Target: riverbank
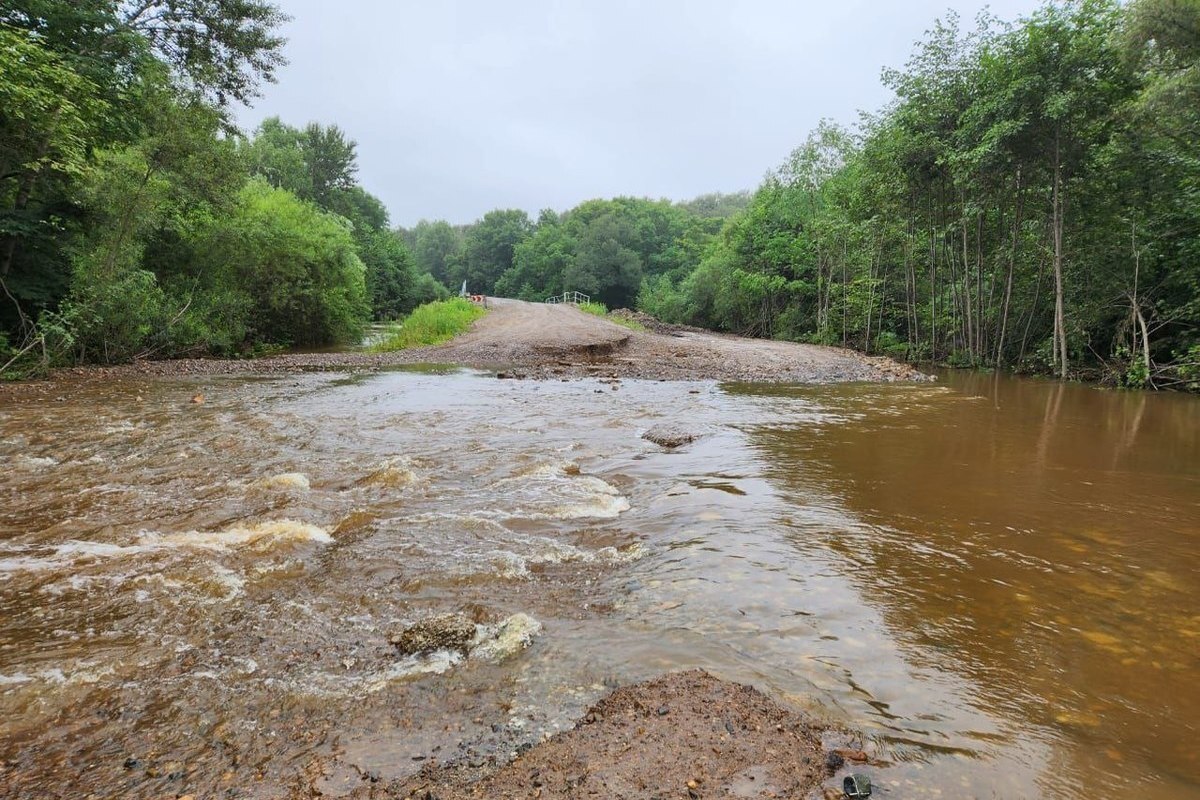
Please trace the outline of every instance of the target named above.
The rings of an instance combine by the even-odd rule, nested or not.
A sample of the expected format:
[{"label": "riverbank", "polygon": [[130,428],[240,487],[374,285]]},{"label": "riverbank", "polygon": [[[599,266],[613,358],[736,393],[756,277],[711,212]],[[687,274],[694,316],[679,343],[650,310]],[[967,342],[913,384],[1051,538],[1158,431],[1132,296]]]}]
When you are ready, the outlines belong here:
[{"label": "riverbank", "polygon": [[[621,798],[648,797],[677,798],[727,797],[740,798],[799,798],[817,796],[824,782],[832,784],[867,761],[867,754],[844,734],[777,703],[752,687],[721,680],[700,669],[670,674],[618,689],[596,703],[570,729],[534,745],[518,744],[511,760],[430,762],[412,777],[383,784],[363,775],[363,785],[345,796],[354,800],[389,800],[415,797],[442,800],[522,797],[569,800],[584,797]],[[830,796],[843,796],[830,784]]]},{"label": "riverbank", "polygon": [[716,380],[758,383],[813,383],[924,381],[932,379],[910,366],[882,357],[871,357],[849,349],[740,337],[662,325],[638,332],[566,305],[550,305],[489,298],[490,314],[477,321],[468,333],[443,344],[382,353],[366,352],[291,353],[248,360],[224,359],[186,359],[136,362],[127,365],[79,367],[55,371],[49,380],[31,381],[27,385],[53,386],[74,381],[148,376],[269,375],[320,371],[369,372],[416,364],[450,364],[495,371],[503,377],[547,379],[628,378],[670,381]]}]

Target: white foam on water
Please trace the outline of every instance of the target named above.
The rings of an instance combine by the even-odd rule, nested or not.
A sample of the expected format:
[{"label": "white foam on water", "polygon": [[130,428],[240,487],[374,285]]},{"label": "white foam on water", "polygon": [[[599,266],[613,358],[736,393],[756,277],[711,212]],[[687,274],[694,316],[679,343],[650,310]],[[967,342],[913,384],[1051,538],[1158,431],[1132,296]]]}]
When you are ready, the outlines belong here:
[{"label": "white foam on water", "polygon": [[95,662],[78,662],[41,670],[30,674],[22,672],[10,676],[0,675],[0,687],[24,685],[38,683],[59,686],[69,686],[82,684],[91,685],[115,674],[115,668],[111,665],[102,665]]},{"label": "white foam on water", "polygon": [[393,488],[400,488],[417,482],[417,475],[410,467],[411,459],[404,457],[394,457],[384,461],[379,468],[361,480],[360,483]]},{"label": "white foam on water", "polygon": [[[55,546],[46,553],[25,555],[31,548],[21,547],[10,549],[11,557],[0,557],[0,576],[13,573],[46,571],[79,567],[87,563],[112,560],[157,552],[193,548],[222,552],[244,547],[261,553],[294,542],[324,544],[332,543],[333,538],[326,530],[318,526],[289,519],[282,519],[243,526],[236,526],[222,531],[204,532],[195,531],[171,534],[143,532],[138,545],[121,545],[105,542],[71,540]],[[83,587],[86,583],[75,583],[69,577],[65,586],[57,586],[58,591]],[[108,579],[114,576],[85,576],[74,579],[83,582]],[[224,581],[232,590],[228,576],[218,572],[218,581]]]},{"label": "white foam on water", "polygon": [[260,478],[252,484],[257,488],[266,490],[295,491],[309,491],[311,482],[306,474],[297,472],[289,472]]},{"label": "white foam on water", "polygon": [[505,579],[522,579],[530,577],[530,573],[526,559],[510,551],[496,551],[487,562],[487,567],[477,571],[485,573],[492,574]]},{"label": "white foam on water", "polygon": [[12,462],[16,467],[31,471],[37,471],[42,470],[59,465],[59,461],[51,457],[43,457],[31,456],[24,454],[18,454]]},{"label": "white foam on water", "polygon": [[[410,656],[398,659],[383,669],[357,674],[351,672],[335,673],[319,671],[289,682],[293,691],[299,694],[320,697],[341,697],[377,693],[395,682],[430,674],[443,674],[463,661],[463,656],[459,651],[439,650],[427,654]],[[266,684],[275,683],[277,679],[268,677]]]},{"label": "white foam on water", "polygon": [[195,547],[225,551],[242,546],[258,550],[266,550],[278,545],[291,542],[313,542],[323,544],[331,543],[334,539],[326,530],[318,526],[289,519],[282,519],[243,526],[236,526],[222,531],[210,532],[196,531],[165,535],[153,533],[143,534],[143,538],[154,547]]},{"label": "white foam on water", "polygon": [[[427,675],[443,674],[464,662],[464,655],[458,650],[443,649],[424,654],[406,656],[398,659],[384,668],[360,673],[351,672],[337,673],[318,671],[287,683],[299,694],[323,697],[340,697],[379,692],[395,682]],[[476,659],[492,663],[504,661],[530,646],[543,629],[541,623],[527,614],[517,613],[494,625],[478,625],[465,660]],[[276,683],[280,680],[271,676],[264,681],[268,685]],[[348,669],[356,663],[352,660],[347,663]]]},{"label": "white foam on water", "polygon": [[614,487],[596,476],[580,474],[578,464],[568,461],[538,464],[524,469],[512,476],[495,482],[491,487],[499,496],[493,501],[498,507],[492,512],[508,518],[533,519],[613,519],[630,508],[629,500]]},{"label": "white foam on water", "polygon": [[223,601],[230,601],[241,595],[245,585],[245,580],[232,570],[218,565],[213,565],[213,576],[210,583],[220,593],[213,597],[210,602]]},{"label": "white foam on water", "polygon": [[[123,546],[110,543],[75,540],[69,540],[64,543],[53,547],[48,554],[42,555],[19,556],[11,558],[0,558],[0,574],[19,572],[33,572],[53,570],[68,566],[74,566],[86,561],[104,560],[147,552],[150,548],[142,546]],[[19,552],[29,550],[22,547]]]},{"label": "white foam on water", "polygon": [[627,564],[641,559],[645,554],[645,549],[639,542],[619,549],[612,546],[591,550],[545,537],[513,533],[506,546],[518,545],[523,551],[526,547],[529,552],[519,553],[507,548],[495,550],[487,554],[476,573],[483,572],[507,579],[522,579],[530,577],[530,565],[554,565],[568,563],[587,563]]},{"label": "white foam on water", "polygon": [[542,624],[528,614],[516,613],[494,626],[478,626],[475,643],[469,650],[470,658],[475,658],[494,663],[502,661],[529,647],[542,630]]}]

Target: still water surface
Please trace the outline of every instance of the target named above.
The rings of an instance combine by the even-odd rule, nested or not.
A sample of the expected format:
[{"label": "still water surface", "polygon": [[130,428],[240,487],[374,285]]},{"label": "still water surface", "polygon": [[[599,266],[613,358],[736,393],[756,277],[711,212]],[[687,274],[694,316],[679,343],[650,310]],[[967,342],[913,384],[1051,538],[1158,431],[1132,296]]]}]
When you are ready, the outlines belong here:
[{"label": "still water surface", "polygon": [[[276,796],[310,782],[333,794],[369,775],[401,776],[464,742],[484,748],[493,724],[532,739],[566,725],[608,686],[694,665],[748,683],[863,732],[888,766],[874,769],[881,792],[896,797],[1029,797],[1080,791],[1091,798],[1200,797],[1200,402],[1190,397],[1115,392],[1004,377],[946,374],[939,385],[741,386],[689,383],[512,382],[469,372],[431,370],[348,377],[145,379],[80,384],[0,405],[0,797]],[[395,658],[387,634],[433,612],[464,610],[484,627],[519,622],[521,635],[486,658]],[[639,436],[657,422],[681,423],[706,435],[678,452],[664,452]]]}]

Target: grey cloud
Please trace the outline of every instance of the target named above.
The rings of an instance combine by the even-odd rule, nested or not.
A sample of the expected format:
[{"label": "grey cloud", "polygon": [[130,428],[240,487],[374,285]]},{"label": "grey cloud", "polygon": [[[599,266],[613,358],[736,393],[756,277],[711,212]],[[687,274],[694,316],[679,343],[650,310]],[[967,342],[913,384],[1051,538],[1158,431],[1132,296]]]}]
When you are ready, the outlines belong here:
[{"label": "grey cloud", "polygon": [[[387,204],[395,224],[410,225],[422,217],[468,222],[497,207],[565,209],[587,198],[623,194],[684,199],[709,191],[753,188],[824,116],[851,124],[860,109],[875,110],[889,99],[878,78],[882,67],[902,65],[916,40],[946,9],[943,1],[818,3],[769,1],[743,2],[389,2],[385,0],[279,0],[294,21],[287,27],[289,65],[240,121],[247,129],[274,114],[295,125],[313,120],[337,124],[359,143],[360,179]],[[1032,12],[1035,0],[991,2],[992,11],[1009,19]],[[973,0],[955,7],[969,21],[984,4]]]}]

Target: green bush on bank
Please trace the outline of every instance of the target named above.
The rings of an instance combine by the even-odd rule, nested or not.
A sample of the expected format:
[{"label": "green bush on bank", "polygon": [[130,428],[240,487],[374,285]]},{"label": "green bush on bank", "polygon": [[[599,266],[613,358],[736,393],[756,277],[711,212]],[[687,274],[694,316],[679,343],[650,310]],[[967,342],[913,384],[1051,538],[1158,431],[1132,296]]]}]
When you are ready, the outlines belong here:
[{"label": "green bush on bank", "polygon": [[580,303],[577,307],[583,312],[597,316],[604,317],[608,315],[608,309],[603,303],[595,302],[589,302],[585,303]]},{"label": "green bush on bank", "polygon": [[374,352],[387,352],[441,343],[467,331],[475,321],[486,314],[486,309],[465,299],[458,297],[424,304],[418,307],[382,340],[371,348]]},{"label": "green bush on bank", "polygon": [[604,318],[608,321],[635,331],[646,331],[645,326],[635,320],[613,315],[609,312],[605,304],[597,302],[580,303],[577,307],[583,312]]}]

